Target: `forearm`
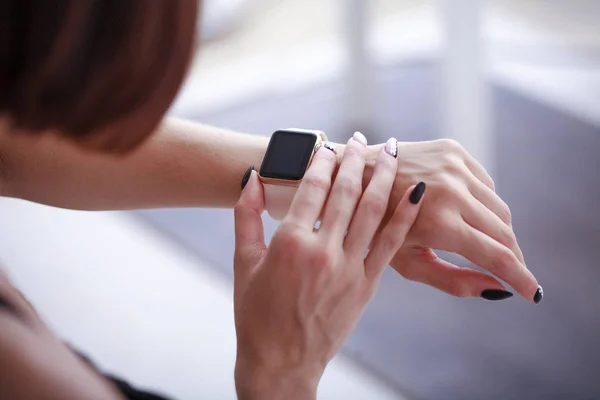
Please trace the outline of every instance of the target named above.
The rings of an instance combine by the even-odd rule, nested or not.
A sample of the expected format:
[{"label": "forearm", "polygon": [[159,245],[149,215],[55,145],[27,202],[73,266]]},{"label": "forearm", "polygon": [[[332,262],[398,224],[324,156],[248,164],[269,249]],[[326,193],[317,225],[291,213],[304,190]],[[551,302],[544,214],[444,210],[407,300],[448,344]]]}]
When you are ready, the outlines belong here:
[{"label": "forearm", "polygon": [[37,399],[41,400],[60,399],[83,399],[124,400],[114,385],[85,363],[64,345],[45,325],[36,312],[20,292],[14,288],[0,269],[0,393],[2,399]]},{"label": "forearm", "polygon": [[259,167],[268,143],[268,137],[241,134],[182,120],[167,119],[156,133],[140,148],[126,157],[116,157],[82,151],[63,141],[53,139],[33,140],[26,138],[2,138],[1,148],[4,171],[1,192],[4,196],[16,197],[59,207],[90,210],[171,207],[233,207],[239,196],[241,179],[246,169],[252,164]]}]

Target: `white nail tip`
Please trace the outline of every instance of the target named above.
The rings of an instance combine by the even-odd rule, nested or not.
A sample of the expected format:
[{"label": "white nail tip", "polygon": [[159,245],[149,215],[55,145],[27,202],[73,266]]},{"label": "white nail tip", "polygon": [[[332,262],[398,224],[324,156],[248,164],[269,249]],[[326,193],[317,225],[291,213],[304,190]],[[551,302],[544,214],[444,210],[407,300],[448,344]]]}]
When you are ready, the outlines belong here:
[{"label": "white nail tip", "polygon": [[387,142],[385,146],[385,150],[387,153],[395,158],[397,157],[398,150],[397,149],[397,140],[394,138],[390,138]]},{"label": "white nail tip", "polygon": [[334,144],[330,142],[327,142],[323,144],[323,147],[337,154],[337,152],[336,148]]},{"label": "white nail tip", "polygon": [[365,146],[367,146],[368,143],[366,138],[362,133],[357,131],[353,135],[353,139],[357,141]]}]

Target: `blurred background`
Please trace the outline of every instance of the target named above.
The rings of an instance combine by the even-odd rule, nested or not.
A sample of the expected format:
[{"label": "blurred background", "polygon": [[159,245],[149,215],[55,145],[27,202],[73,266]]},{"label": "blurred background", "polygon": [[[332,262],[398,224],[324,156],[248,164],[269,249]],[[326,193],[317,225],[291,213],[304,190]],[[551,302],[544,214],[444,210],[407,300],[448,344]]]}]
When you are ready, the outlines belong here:
[{"label": "blurred background", "polygon": [[[596,297],[600,273],[595,257],[600,239],[600,1],[590,0],[206,0],[199,49],[187,82],[170,114],[254,134],[267,135],[277,129],[291,126],[325,130],[333,141],[344,141],[354,130],[361,130],[373,144],[393,136],[406,141],[453,137],[483,163],[496,181],[498,191],[513,210],[514,227],[530,268],[544,287],[546,298],[538,307],[518,298],[498,303],[453,298],[408,281],[389,270],[361,323],[324,377],[320,393],[322,399],[600,399],[600,302]],[[12,277],[60,335],[95,358],[104,369],[127,376],[135,383],[187,399],[198,398],[235,399],[232,374],[235,352],[231,297],[233,218],[231,210],[152,210],[129,213],[84,213],[53,209],[14,200],[1,199],[0,254]],[[269,236],[277,225],[265,216]],[[466,268],[468,262],[445,255]]]}]

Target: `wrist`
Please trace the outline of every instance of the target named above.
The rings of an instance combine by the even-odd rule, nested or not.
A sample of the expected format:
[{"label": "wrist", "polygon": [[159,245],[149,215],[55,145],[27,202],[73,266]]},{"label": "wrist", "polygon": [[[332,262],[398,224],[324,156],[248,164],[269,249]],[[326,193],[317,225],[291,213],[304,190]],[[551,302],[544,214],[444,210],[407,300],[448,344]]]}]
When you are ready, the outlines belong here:
[{"label": "wrist", "polygon": [[297,369],[291,370],[282,368],[270,369],[252,362],[243,361],[238,359],[235,368],[235,384],[239,400],[253,400],[257,399],[262,400],[315,400],[318,382],[321,374],[313,374],[308,371],[304,371]]}]

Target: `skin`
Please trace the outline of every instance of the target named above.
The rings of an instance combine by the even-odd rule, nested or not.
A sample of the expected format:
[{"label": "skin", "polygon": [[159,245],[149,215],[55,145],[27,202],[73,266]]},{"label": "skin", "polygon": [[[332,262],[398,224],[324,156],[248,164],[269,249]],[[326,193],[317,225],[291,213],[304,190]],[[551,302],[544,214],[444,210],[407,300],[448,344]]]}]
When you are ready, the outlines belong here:
[{"label": "skin", "polygon": [[[332,191],[343,194],[336,208],[303,207],[325,215],[319,234],[326,240],[306,241],[306,231],[288,229],[304,220],[306,212],[290,211],[274,240],[274,248],[256,247],[250,254],[263,254],[254,265],[238,261],[244,252],[236,248],[236,277],[246,268],[259,271],[252,279],[236,279],[236,321],[239,341],[236,380],[240,398],[291,398],[287,389],[313,397],[320,373],[355,324],[376,285],[374,279],[359,283],[340,273],[335,265],[363,263],[345,246],[331,244],[344,225],[330,221],[347,220],[352,213],[343,214],[340,210],[352,210],[359,194],[369,198],[366,208],[370,217],[360,216],[364,226],[375,226],[375,234],[365,236],[355,248],[365,250],[365,240],[372,244],[387,243],[386,249],[392,249],[374,269],[379,273],[388,263],[406,278],[428,284],[455,296],[474,297],[486,289],[503,288],[502,284],[492,276],[468,269],[461,269],[437,258],[431,248],[459,253],[507,282],[528,300],[532,299],[538,283],[525,266],[512,229],[509,209],[495,193],[493,183],[483,168],[454,141],[440,140],[420,143],[398,143],[399,156],[388,176],[391,189],[369,191],[376,179],[382,145],[364,147],[359,158],[351,146],[337,145],[338,151],[326,173],[319,172],[318,158],[308,172],[303,186],[328,192],[328,172],[337,177]],[[157,131],[136,151],[125,156],[106,155],[67,141],[53,131],[39,136],[16,135],[5,129],[0,132],[0,194],[67,208],[96,210],[159,207],[233,207],[240,198],[239,183],[249,164],[260,165],[269,138],[234,133],[185,121],[166,119]],[[17,398],[46,398],[119,399],[119,394],[98,373],[80,360],[24,305],[15,289],[6,283],[0,290],[0,297],[11,305],[0,309],[0,359],[0,390]],[[288,285],[303,282],[307,287],[288,287],[289,292],[268,292],[276,301],[267,301],[263,293],[278,286],[267,284],[275,280],[285,282],[281,268],[291,262],[279,248],[279,236],[283,243],[297,247],[297,254],[321,254],[324,272],[308,270],[306,281],[298,279]],[[426,181],[428,189],[421,210],[407,236],[389,233],[409,188],[419,181]],[[254,174],[236,209],[236,236],[241,246],[244,242],[240,226],[255,227],[255,234],[260,231],[257,218],[263,208],[256,201],[261,198]],[[310,346],[297,341],[312,336],[316,331],[314,351],[304,360],[285,359],[286,349]],[[298,294],[315,292],[320,281],[335,282],[344,285],[320,296],[310,296],[316,303]],[[324,304],[339,314],[339,325],[322,326],[314,321],[323,321]],[[291,342],[280,342],[272,351],[274,331],[292,331]],[[291,308],[305,311],[306,324],[283,318]],[[348,303],[335,303],[354,286],[362,288]],[[272,332],[263,332],[263,325],[252,323],[269,314]],[[315,260],[298,258],[304,266],[314,264]],[[283,365],[284,376],[272,365]],[[253,217],[243,217],[245,206]],[[383,218],[378,218],[375,212],[383,212]],[[338,257],[332,261],[325,253]],[[256,193],[249,200],[246,193]],[[271,308],[286,304],[281,310]]]},{"label": "skin", "polygon": [[0,271],[0,296],[3,306],[0,306],[0,392],[4,399],[35,399],[48,400],[71,399],[96,400],[118,400],[122,399],[113,386],[96,371],[88,366],[70,350],[51,332],[31,306]]},{"label": "skin", "polygon": [[[233,207],[239,197],[239,182],[249,165],[260,166],[268,141],[268,137],[241,134],[182,120],[166,119],[156,132],[137,150],[126,156],[108,156],[76,146],[53,133],[41,136],[19,135],[0,129],[0,195],[19,198],[65,208],[92,210],[152,208],[157,207]],[[528,301],[532,301],[538,282],[527,268],[512,227],[510,209],[495,192],[493,181],[482,167],[456,141],[442,140],[399,143],[399,161],[388,209],[389,216],[408,187],[420,181],[427,182],[429,194],[421,214],[403,247],[392,261],[391,266],[405,278],[430,285],[451,295],[461,297],[478,297],[485,289],[503,289],[503,284],[493,276],[506,282]],[[431,249],[443,250],[459,254],[492,274],[485,274],[475,270],[459,268],[438,258]],[[373,173],[376,158],[382,145],[367,146],[365,157],[365,171],[361,187],[366,187]],[[338,145],[338,165],[344,152],[344,145]]]},{"label": "skin", "polygon": [[[376,289],[383,271],[404,241],[418,214],[420,206],[408,202],[408,196],[413,188],[406,192],[375,240],[378,228],[383,219],[395,176],[398,160],[381,150],[371,180],[363,194],[361,190],[348,190],[350,182],[363,174],[366,146],[351,138],[334,181],[332,177],[336,168],[336,156],[326,148],[320,148],[288,212],[267,248],[261,216],[264,206],[262,187],[254,171],[235,209],[236,231],[236,249],[234,265],[234,295],[238,349],[236,368],[236,380],[239,398],[243,400],[264,399],[315,399],[318,383],[328,363],[352,331]],[[320,215],[322,222],[317,232],[313,228]]]},{"label": "skin", "polygon": [[[311,165],[288,214],[267,248],[261,218],[264,206],[262,189],[255,172],[240,198],[239,181],[250,164],[260,165],[269,138],[240,134],[181,120],[166,119],[137,150],[127,155],[102,154],[103,135],[94,136],[99,142],[73,143],[61,132],[14,132],[0,116],[0,194],[64,208],[94,210],[163,207],[235,207],[236,233],[234,299],[238,348],[235,376],[240,399],[315,399],[318,382],[327,364],[349,335],[374,292],[385,266],[389,264],[406,278],[424,283],[459,297],[476,297],[484,290],[504,287],[492,276],[450,265],[436,257],[432,248],[459,253],[506,282],[530,301],[537,288],[536,280],[526,267],[511,225],[510,210],[494,192],[494,183],[482,167],[455,142],[446,140],[398,144],[398,160],[383,152],[381,145],[367,146],[353,139],[338,148],[337,157],[322,148]],[[55,336],[21,294],[0,273],[0,396],[18,399],[123,399],[113,386],[93,368],[78,357]],[[427,196],[416,206],[407,201],[408,194],[419,180],[427,183]],[[147,134],[145,126],[161,115],[132,115],[140,127],[132,139]],[[312,230],[317,217],[324,216],[319,231]]]},{"label": "skin", "polygon": [[[391,217],[380,230],[396,174],[398,160],[381,150],[366,190],[348,191],[348,182],[364,174],[366,146],[351,138],[338,169],[338,156],[324,147],[318,152],[290,209],[268,247],[264,241],[264,230],[261,216],[264,210],[264,196],[255,171],[235,208],[236,244],[234,266],[234,296],[238,350],[235,373],[239,399],[316,399],[317,385],[328,363],[351,332],[375,291],[383,270],[403,243],[418,214],[421,203],[411,204],[407,200],[413,186],[406,192]],[[122,399],[120,395],[101,375],[75,355],[49,330],[23,296],[4,277],[0,275],[0,391],[11,398],[61,399],[66,398],[97,399]],[[315,232],[313,226],[321,214],[324,218],[320,229]]]}]

